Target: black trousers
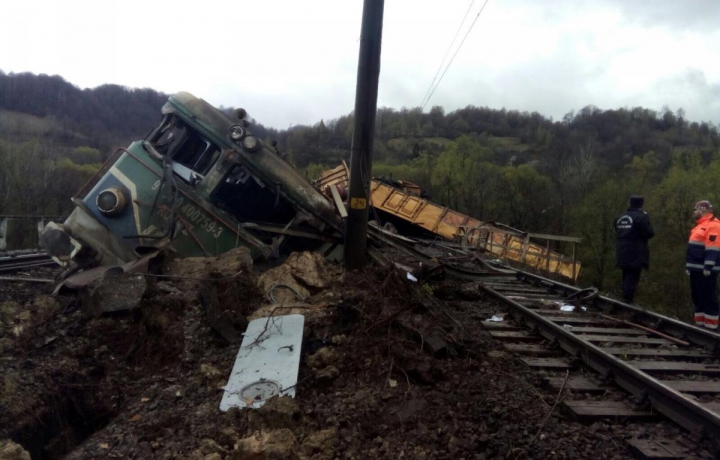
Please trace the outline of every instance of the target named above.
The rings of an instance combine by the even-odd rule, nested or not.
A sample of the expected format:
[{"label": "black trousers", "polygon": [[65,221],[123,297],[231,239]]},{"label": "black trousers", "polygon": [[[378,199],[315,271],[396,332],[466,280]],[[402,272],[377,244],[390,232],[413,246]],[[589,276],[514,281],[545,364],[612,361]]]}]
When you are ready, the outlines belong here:
[{"label": "black trousers", "polygon": [[640,280],[641,270],[640,268],[636,269],[632,268],[622,268],[622,285],[623,297],[626,303],[632,303],[634,299],[635,292]]},{"label": "black trousers", "polygon": [[717,320],[718,313],[720,309],[718,301],[717,286],[717,280],[718,276],[717,272],[712,272],[709,276],[705,277],[702,272],[690,271],[690,278],[691,295],[696,317],[703,317],[708,316],[712,319]]}]

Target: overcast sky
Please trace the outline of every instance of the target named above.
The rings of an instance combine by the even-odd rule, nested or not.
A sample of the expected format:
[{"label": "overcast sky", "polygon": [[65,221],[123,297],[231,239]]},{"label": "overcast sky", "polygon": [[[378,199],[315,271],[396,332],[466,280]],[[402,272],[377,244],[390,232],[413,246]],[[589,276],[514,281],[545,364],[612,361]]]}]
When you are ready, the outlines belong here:
[{"label": "overcast sky", "polygon": [[[209,0],[201,1],[10,0],[3,2],[0,35],[0,69],[5,71],[56,74],[82,88],[111,83],[132,87],[147,87],[168,93],[186,90],[216,105],[243,107],[265,125],[281,128],[336,118],[353,110],[362,8],[361,0]],[[666,105],[673,110],[683,107],[689,120],[720,122],[720,0],[490,0],[425,109],[441,104],[447,112],[470,105],[533,111],[558,120],[566,113],[592,104],[602,109],[641,106],[657,110]],[[397,108],[419,106],[469,7],[469,14],[449,55],[453,54],[485,0],[386,0],[378,106]]]}]

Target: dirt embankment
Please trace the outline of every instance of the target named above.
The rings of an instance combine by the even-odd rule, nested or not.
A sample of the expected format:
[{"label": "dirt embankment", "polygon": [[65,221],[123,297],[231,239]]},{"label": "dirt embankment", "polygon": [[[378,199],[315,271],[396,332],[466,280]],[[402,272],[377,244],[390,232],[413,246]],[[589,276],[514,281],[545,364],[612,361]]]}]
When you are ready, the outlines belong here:
[{"label": "dirt embankment", "polygon": [[[35,459],[178,458],[205,459],[389,459],[582,458],[605,459],[628,457],[622,439],[628,435],[628,426],[599,424],[588,427],[565,420],[559,413],[546,417],[557,395],[537,390],[538,378],[486,336],[479,323],[496,311],[493,303],[482,299],[476,287],[442,280],[421,287],[407,281],[404,274],[373,269],[347,274],[312,253],[294,254],[285,264],[262,274],[254,274],[248,254],[238,250],[218,259],[190,259],[171,263],[165,272],[178,278],[148,278],[148,289],[137,309],[97,317],[85,313],[79,296],[52,298],[16,291],[14,304],[2,303],[2,365],[0,369],[0,438],[14,441]],[[258,410],[218,409],[247,322],[254,317],[298,313],[307,316],[296,399],[275,398]]]}]

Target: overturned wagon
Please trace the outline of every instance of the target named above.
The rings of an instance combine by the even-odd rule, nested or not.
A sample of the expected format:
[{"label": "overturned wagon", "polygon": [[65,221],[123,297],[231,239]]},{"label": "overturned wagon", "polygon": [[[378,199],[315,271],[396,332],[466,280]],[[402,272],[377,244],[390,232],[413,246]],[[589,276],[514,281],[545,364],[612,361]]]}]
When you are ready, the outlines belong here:
[{"label": "overturned wagon", "polygon": [[188,93],[181,92],[169,98],[162,110],[162,121],[146,138],[114,152],[92,179],[72,198],[76,208],[63,224],[48,224],[42,236],[42,243],[55,260],[64,266],[74,259],[81,265],[114,265],[128,263],[161,248],[167,248],[181,256],[200,256],[217,255],[238,246],[246,246],[254,258],[278,256],[281,250],[316,249],[331,251],[340,242],[342,222],[330,200],[317,191],[289,164],[284,160],[275,146],[264,143],[250,131],[245,111],[237,108],[230,116]]}]

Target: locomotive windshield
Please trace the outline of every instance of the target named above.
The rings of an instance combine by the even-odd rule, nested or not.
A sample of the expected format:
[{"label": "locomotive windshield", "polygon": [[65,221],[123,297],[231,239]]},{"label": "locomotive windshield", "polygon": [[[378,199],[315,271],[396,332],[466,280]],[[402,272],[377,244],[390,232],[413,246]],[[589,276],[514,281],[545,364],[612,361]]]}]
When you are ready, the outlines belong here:
[{"label": "locomotive windshield", "polygon": [[168,155],[176,163],[184,167],[174,169],[176,173],[185,180],[189,179],[189,173],[193,172],[205,176],[220,155],[220,149],[213,143],[202,136],[173,114],[164,118],[160,127],[153,132],[148,139],[152,146],[162,155]]}]

